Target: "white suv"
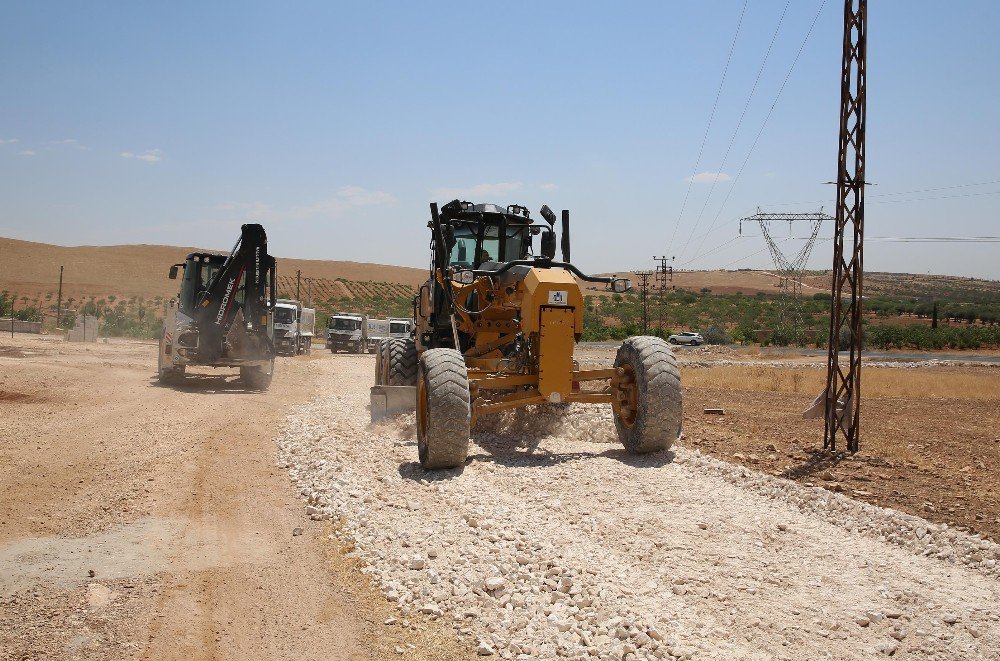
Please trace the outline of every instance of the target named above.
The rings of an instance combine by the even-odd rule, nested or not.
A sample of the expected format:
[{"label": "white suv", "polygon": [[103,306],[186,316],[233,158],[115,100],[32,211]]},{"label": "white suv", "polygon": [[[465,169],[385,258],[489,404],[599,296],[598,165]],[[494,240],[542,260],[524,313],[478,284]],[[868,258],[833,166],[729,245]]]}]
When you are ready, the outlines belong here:
[{"label": "white suv", "polygon": [[668,341],[672,344],[688,344],[693,346],[697,346],[704,343],[704,339],[701,334],[693,332],[683,332],[669,336]]}]

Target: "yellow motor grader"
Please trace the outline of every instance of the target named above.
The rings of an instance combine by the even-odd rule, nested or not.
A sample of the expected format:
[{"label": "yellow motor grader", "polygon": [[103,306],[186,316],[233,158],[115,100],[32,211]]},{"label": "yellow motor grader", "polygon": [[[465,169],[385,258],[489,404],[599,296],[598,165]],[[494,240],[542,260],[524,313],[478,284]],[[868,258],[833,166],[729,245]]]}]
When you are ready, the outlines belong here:
[{"label": "yellow motor grader", "polygon": [[[578,281],[602,283],[619,294],[629,288],[627,279],[587,276],[570,263],[569,212],[562,211],[562,261],[556,261],[556,215],[545,205],[540,212],[547,225],[534,223],[526,207],[477,204],[455,200],[441,207],[431,203],[432,261],[430,276],[414,299],[414,337],[389,340],[380,344],[372,400],[372,417],[416,406],[419,461],[427,469],[460,467],[467,459],[471,430],[480,416],[518,407],[554,403],[611,403],[618,437],[629,452],[643,453],[667,449],[680,433],[682,405],[679,371],[668,343],[656,337],[632,337],[622,342],[612,368],[582,370],[574,360],[574,349],[583,332],[584,301]],[[539,237],[539,254],[534,254],[533,239]]]}]

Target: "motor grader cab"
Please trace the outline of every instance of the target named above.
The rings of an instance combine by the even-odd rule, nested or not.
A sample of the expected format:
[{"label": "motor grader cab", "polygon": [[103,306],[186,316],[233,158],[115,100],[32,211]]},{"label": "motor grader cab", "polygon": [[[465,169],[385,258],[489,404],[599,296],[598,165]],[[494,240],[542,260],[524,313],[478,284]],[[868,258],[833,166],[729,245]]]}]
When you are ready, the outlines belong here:
[{"label": "motor grader cab", "polygon": [[453,468],[467,461],[470,431],[480,416],[518,407],[554,403],[611,403],[618,435],[628,452],[643,453],[669,448],[681,430],[681,390],[676,361],[668,344],[656,337],[632,337],[621,344],[613,368],[581,370],[574,360],[574,349],[583,332],[583,298],[578,281],[602,283],[618,293],[628,290],[627,280],[586,275],[570,262],[569,212],[562,211],[562,261],[556,261],[556,215],[545,205],[540,212],[547,224],[534,224],[526,207],[476,204],[456,200],[441,207],[431,203],[432,260],[430,276],[414,299],[414,337],[382,342],[376,363],[376,385],[372,390],[373,420],[381,412],[416,407],[419,461],[426,468]]},{"label": "motor grader cab", "polygon": [[243,381],[251,389],[266,390],[271,382],[275,355],[273,314],[276,302],[276,260],[267,253],[266,233],[260,224],[242,225],[240,238],[229,255],[198,253],[189,254],[184,262],[170,267],[169,278],[176,279],[181,273],[181,284],[178,297],[169,301],[159,348],[158,375],[160,381],[166,383],[183,380],[187,366],[238,367]]}]

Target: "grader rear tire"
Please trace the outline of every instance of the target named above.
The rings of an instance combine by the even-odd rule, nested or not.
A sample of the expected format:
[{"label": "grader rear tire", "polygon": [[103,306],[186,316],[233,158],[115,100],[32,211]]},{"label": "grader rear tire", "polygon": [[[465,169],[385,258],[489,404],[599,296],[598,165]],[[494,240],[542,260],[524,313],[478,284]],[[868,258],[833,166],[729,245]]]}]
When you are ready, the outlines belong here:
[{"label": "grader rear tire", "polygon": [[679,370],[673,353],[668,344],[659,338],[648,336],[627,338],[619,348],[614,365],[625,370],[626,377],[621,377],[623,384],[621,388],[622,399],[614,405],[615,423],[619,438],[628,452],[639,454],[669,449],[680,434],[682,421],[682,399]]},{"label": "grader rear tire", "polygon": [[469,446],[471,411],[468,374],[464,359],[459,351],[452,349],[430,349],[420,356],[417,380],[417,428],[419,460],[424,469],[443,469],[461,467],[467,459]]},{"label": "grader rear tire", "polygon": [[393,338],[386,343],[387,365],[384,366],[386,371],[386,379],[383,385],[396,386],[415,386],[417,378],[417,355],[414,340],[406,338]]}]

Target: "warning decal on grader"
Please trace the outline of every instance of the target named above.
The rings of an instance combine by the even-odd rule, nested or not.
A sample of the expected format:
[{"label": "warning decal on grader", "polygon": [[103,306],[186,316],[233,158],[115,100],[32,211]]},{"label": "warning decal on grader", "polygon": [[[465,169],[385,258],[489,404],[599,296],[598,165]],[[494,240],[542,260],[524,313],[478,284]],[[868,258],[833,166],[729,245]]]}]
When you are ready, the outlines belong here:
[{"label": "warning decal on grader", "polygon": [[568,291],[562,290],[550,290],[548,293],[548,303],[551,305],[566,305],[568,301]]}]

